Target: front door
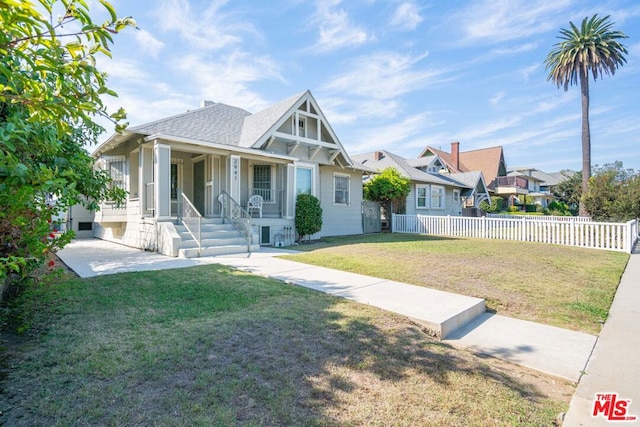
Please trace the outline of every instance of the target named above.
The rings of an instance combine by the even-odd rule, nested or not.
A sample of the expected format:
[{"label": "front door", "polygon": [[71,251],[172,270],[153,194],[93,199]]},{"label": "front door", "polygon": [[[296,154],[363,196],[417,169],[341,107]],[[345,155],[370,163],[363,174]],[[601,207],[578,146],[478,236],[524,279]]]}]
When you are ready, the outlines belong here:
[{"label": "front door", "polygon": [[193,175],[194,173],[194,198],[193,202],[196,208],[202,216],[205,212],[205,161],[203,160],[194,163]]}]

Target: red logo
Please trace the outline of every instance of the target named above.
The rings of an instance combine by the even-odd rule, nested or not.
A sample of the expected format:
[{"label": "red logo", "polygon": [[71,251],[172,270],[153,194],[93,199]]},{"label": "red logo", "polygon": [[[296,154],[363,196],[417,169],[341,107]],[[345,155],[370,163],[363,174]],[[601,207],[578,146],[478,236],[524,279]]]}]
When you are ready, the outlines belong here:
[{"label": "red logo", "polygon": [[628,408],[631,402],[631,399],[618,399],[618,393],[597,393],[593,409],[592,416],[597,417],[601,415],[608,421],[636,421],[637,416],[627,414]]}]

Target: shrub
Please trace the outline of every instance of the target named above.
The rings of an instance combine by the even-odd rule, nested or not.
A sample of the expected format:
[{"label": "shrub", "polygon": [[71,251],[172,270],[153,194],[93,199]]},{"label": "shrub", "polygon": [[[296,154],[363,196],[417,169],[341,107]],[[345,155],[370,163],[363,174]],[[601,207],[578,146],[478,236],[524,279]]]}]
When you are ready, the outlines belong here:
[{"label": "shrub", "polygon": [[491,204],[485,201],[481,202],[479,206],[481,209],[488,213],[494,213],[499,212],[502,210],[503,204],[503,199],[500,197],[496,196],[492,196],[491,199]]},{"label": "shrub", "polygon": [[519,212],[519,208],[516,206],[509,206],[507,210],[510,213]]},{"label": "shrub", "polygon": [[302,241],[304,236],[310,236],[320,231],[322,226],[322,210],[318,198],[308,194],[301,194],[297,196],[296,202],[295,223],[296,231],[299,237],[299,241]]}]

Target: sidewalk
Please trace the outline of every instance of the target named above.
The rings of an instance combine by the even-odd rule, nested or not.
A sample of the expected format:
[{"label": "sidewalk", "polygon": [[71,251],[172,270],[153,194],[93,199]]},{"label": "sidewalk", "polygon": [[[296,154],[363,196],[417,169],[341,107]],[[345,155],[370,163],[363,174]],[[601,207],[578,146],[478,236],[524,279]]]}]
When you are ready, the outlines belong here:
[{"label": "sidewalk", "polygon": [[597,393],[608,394],[617,393],[617,400],[632,400],[627,407],[626,415],[638,417],[635,421],[620,421],[613,424],[622,425],[640,425],[640,254],[636,251],[631,257],[622,278],[612,305],[609,316],[602,330],[592,355],[571,402],[570,408],[565,418],[564,427],[612,425],[603,415],[592,416]]},{"label": "sidewalk", "polygon": [[[531,322],[485,313],[483,300],[417,286],[280,259],[275,256],[293,251],[266,248],[254,253],[192,259],[173,258],[151,253],[96,239],[74,241],[58,253],[61,259],[81,277],[87,277],[124,272],[187,267],[208,264],[223,264],[245,271],[313,289],[404,315],[424,325],[437,336],[444,336],[447,343],[518,364],[572,381],[577,381],[585,367],[596,340],[595,336]],[[457,328],[469,321],[463,328]]]}]

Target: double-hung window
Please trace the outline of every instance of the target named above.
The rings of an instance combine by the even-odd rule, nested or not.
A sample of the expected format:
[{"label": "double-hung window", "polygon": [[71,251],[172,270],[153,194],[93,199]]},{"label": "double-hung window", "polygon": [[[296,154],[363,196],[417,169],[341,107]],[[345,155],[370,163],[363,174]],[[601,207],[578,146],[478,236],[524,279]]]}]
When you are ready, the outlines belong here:
[{"label": "double-hung window", "polygon": [[444,187],[432,185],[431,188],[431,209],[444,209]]},{"label": "double-hung window", "polygon": [[112,157],[110,158],[105,158],[105,169],[109,175],[111,179],[110,188],[116,188],[125,189],[125,157]]},{"label": "double-hung window", "polygon": [[255,164],[253,167],[253,195],[260,195],[265,202],[274,202],[273,193],[273,176],[272,165],[260,164]]},{"label": "double-hung window", "polygon": [[460,194],[461,196],[460,190],[453,190],[453,202],[456,203],[460,203],[461,201]]},{"label": "double-hung window", "polygon": [[426,185],[417,185],[416,188],[416,207],[419,209],[427,209],[429,208],[428,203],[428,186]]},{"label": "double-hung window", "polygon": [[334,204],[339,205],[350,205],[350,196],[349,192],[350,184],[350,175],[334,174]]}]

